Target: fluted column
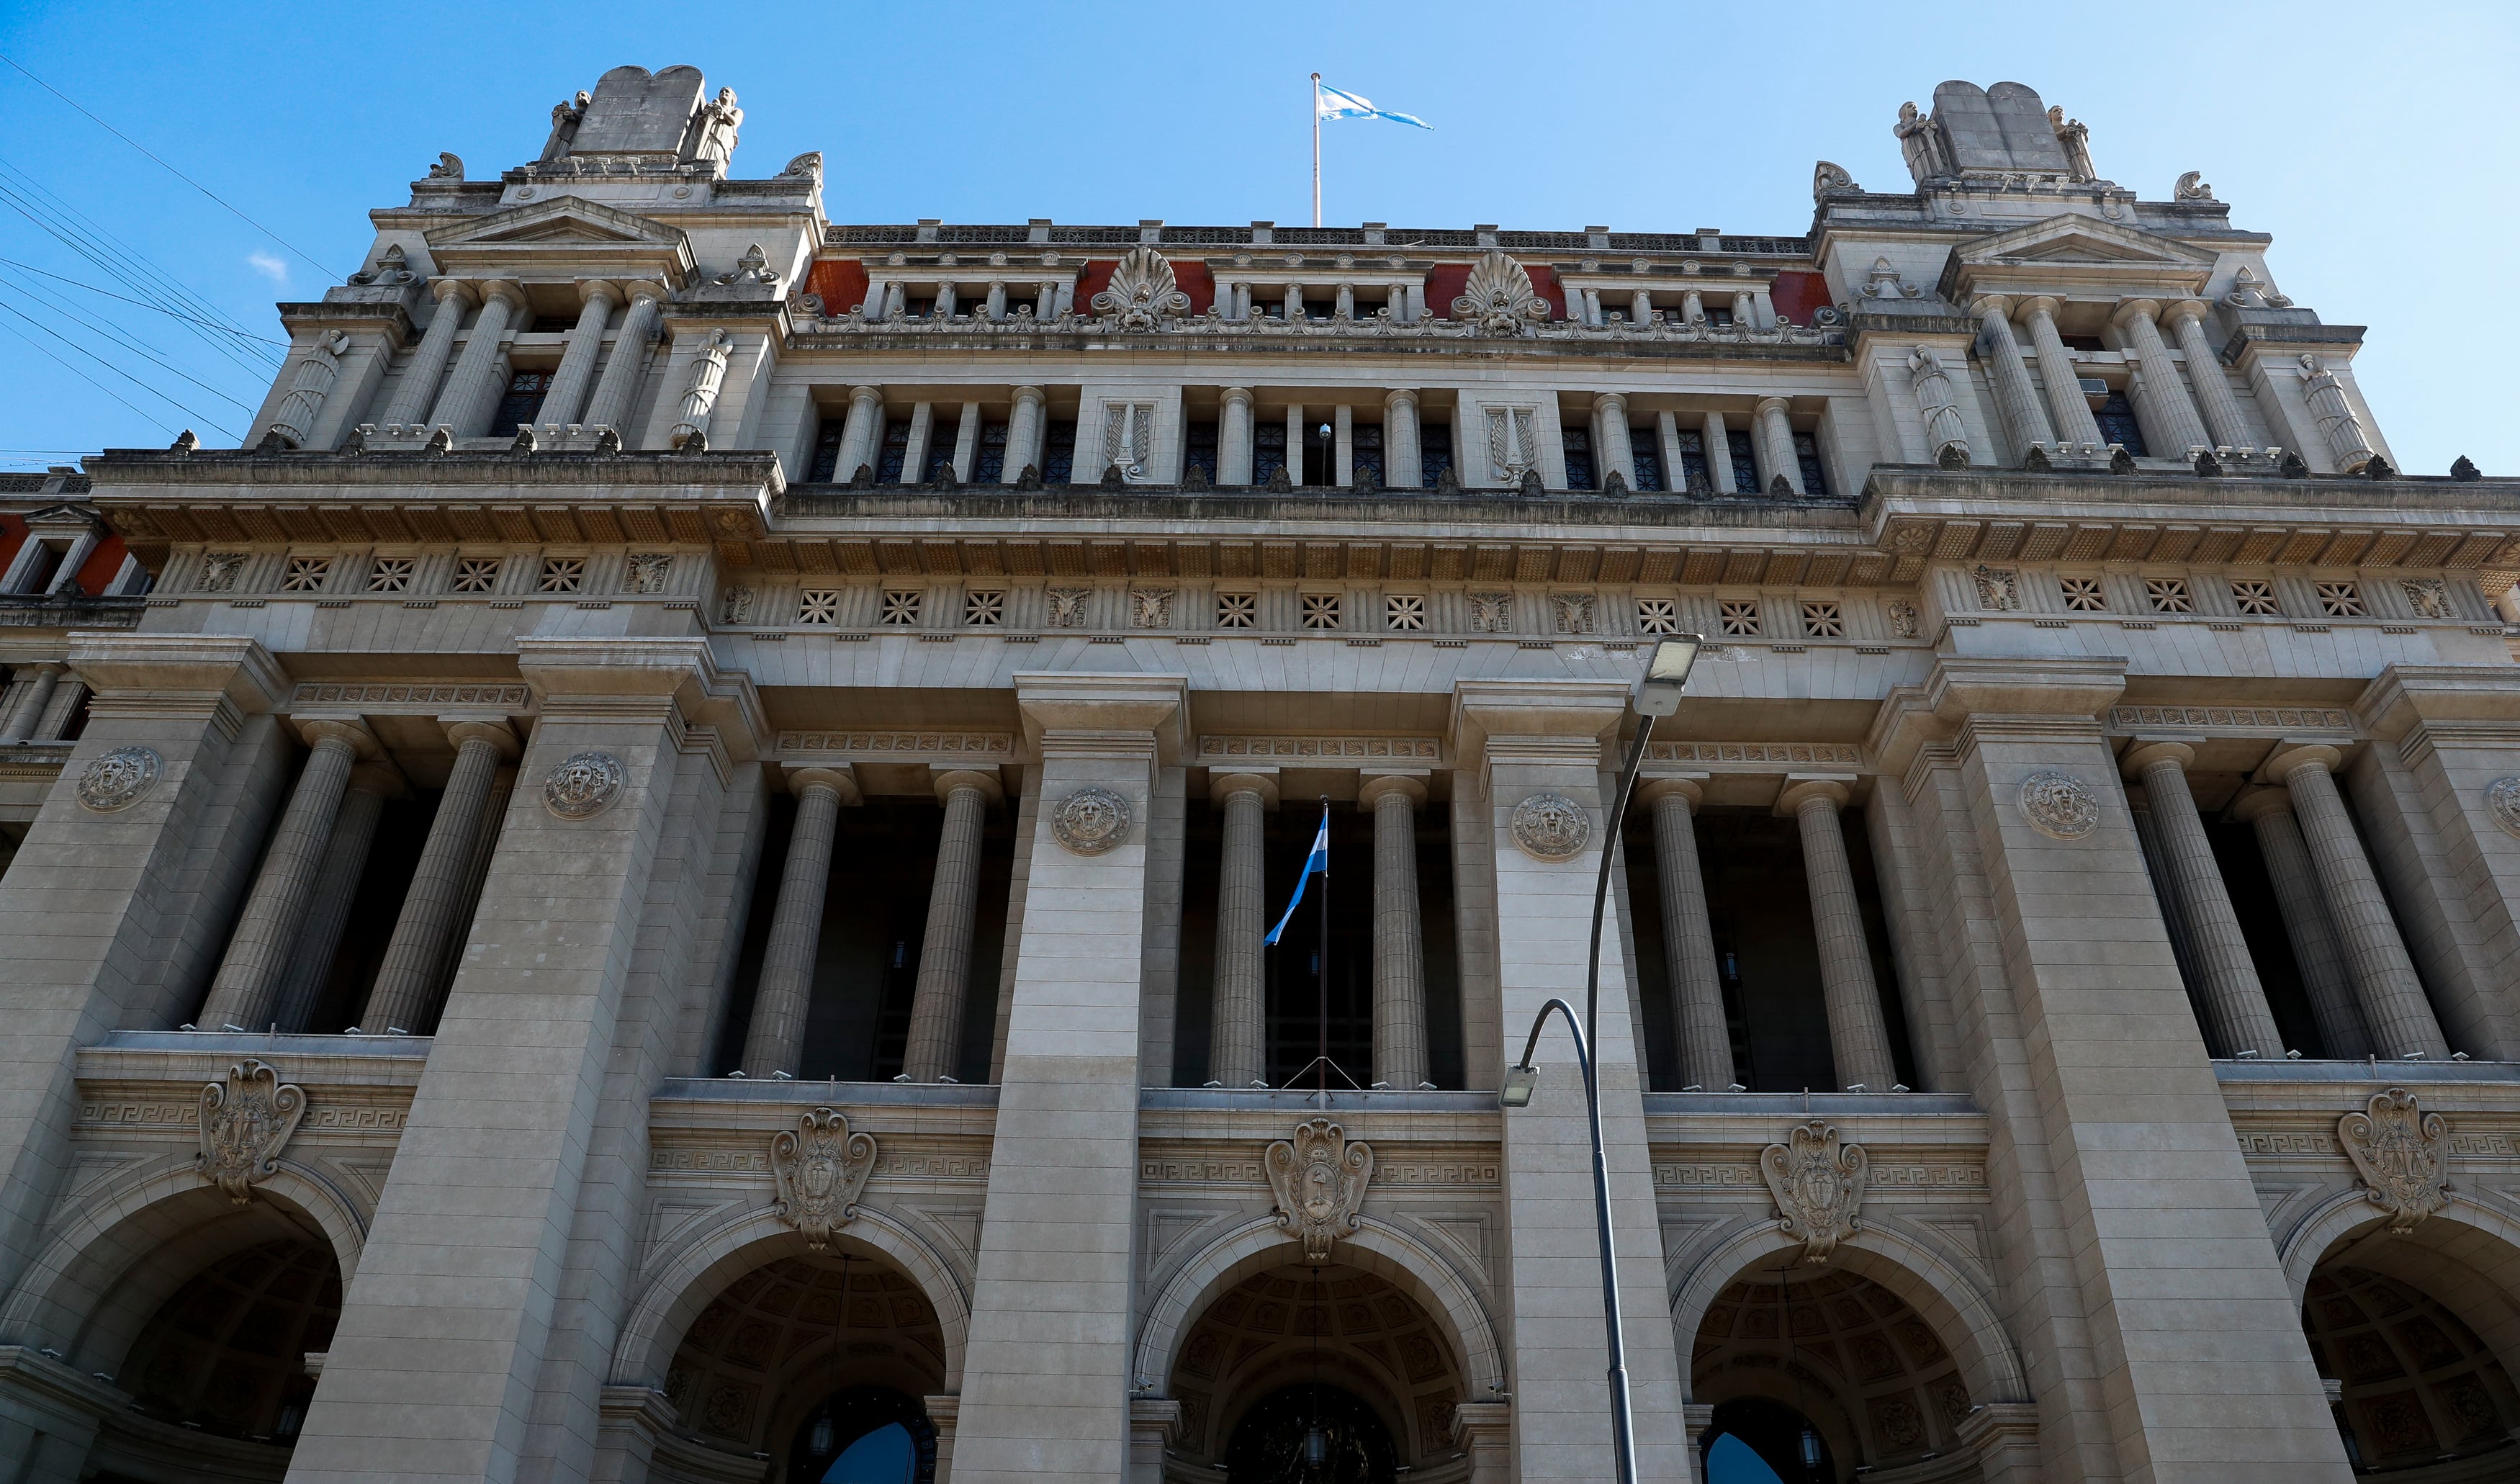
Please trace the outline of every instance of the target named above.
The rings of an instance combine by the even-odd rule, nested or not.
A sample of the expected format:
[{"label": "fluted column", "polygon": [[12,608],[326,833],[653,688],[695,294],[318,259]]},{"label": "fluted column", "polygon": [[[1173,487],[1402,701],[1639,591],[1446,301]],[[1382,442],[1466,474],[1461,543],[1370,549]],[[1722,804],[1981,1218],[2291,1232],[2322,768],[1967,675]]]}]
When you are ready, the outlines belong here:
[{"label": "fluted column", "polygon": [[1598,461],[1601,468],[1600,483],[1606,487],[1608,473],[1615,471],[1632,489],[1636,478],[1634,456],[1628,421],[1627,397],[1617,393],[1603,393],[1596,396],[1592,412]]},{"label": "fluted column", "polygon": [[63,663],[46,661],[25,667],[31,671],[28,681],[0,730],[0,743],[20,743],[30,740],[51,701],[57,686],[67,667]]},{"label": "fluted column", "polygon": [[1043,437],[1046,395],[1039,386],[1021,386],[1014,389],[1006,458],[1003,462],[1001,483],[1012,484],[1019,482],[1025,467],[1039,468],[1041,457],[1040,446]]},{"label": "fluted column", "polygon": [[1383,428],[1385,486],[1412,490],[1423,486],[1423,472],[1418,397],[1414,389],[1392,389],[1386,393]]},{"label": "fluted column", "polygon": [[2053,444],[2056,436],[2022,360],[2019,343],[2010,325],[2010,301],[2002,295],[1983,295],[1969,305],[1980,326],[1979,352],[1989,369],[1999,405],[2011,439],[2011,456],[2016,463],[2034,442]]},{"label": "fluted column", "polygon": [[504,721],[469,719],[449,721],[445,729],[457,754],[382,961],[358,1023],[367,1033],[419,1032],[429,1012],[452,942],[464,924],[460,920],[478,835],[485,827],[486,806],[499,766],[518,753],[517,739]]},{"label": "fluted column", "polygon": [[2204,982],[2200,987],[2219,1055],[2228,1057],[2249,1054],[2268,1058],[2280,1057],[2284,1049],[2186,779],[2185,768],[2195,755],[2192,746],[2177,742],[2138,742],[2121,760],[2125,773],[2144,785],[2172,889],[2178,894],[2180,915],[2186,927],[2191,958]]},{"label": "fluted column", "polygon": [[2325,1055],[2332,1058],[2361,1059],[2373,1050],[2318,877],[2287,787],[2260,787],[2240,800],[2232,814],[2252,824]]},{"label": "fluted column", "polygon": [[466,344],[436,401],[429,424],[450,427],[454,437],[477,436],[483,430],[499,397],[507,333],[518,316],[529,312],[521,290],[515,284],[494,281],[481,286],[482,302]]},{"label": "fluted column", "polygon": [[975,467],[982,418],[981,403],[966,401],[961,408],[952,459],[956,483],[969,483]]},{"label": "fluted column", "polygon": [[2189,396],[2157,328],[2158,303],[2138,298],[2121,305],[2113,318],[2127,346],[2134,351],[2141,378],[2138,387],[2151,421],[2149,443],[2158,443],[2153,453],[2180,458],[2189,448],[2210,442],[2194,402]]},{"label": "fluted column", "polygon": [[2055,428],[2065,441],[2097,444],[2101,437],[2095,421],[2081,389],[2079,373],[2054,324],[2055,299],[2039,295],[2022,302],[2021,315],[2029,331]]},{"label": "fluted column", "polygon": [[959,1059],[962,1012],[968,984],[979,879],[982,833],[987,809],[1004,795],[995,774],[967,770],[936,770],[934,785],[944,811],[905,1054],[904,1077],[919,1084],[949,1079]]},{"label": "fluted column", "polygon": [[2309,745],[2286,749],[2268,762],[2261,775],[2286,786],[2361,1002],[2364,1022],[2377,1055],[2402,1058],[2448,1058],[2450,1051],[2331,773],[2340,755],[2332,746]]},{"label": "fluted column", "polygon": [[2202,322],[2208,306],[2194,299],[2170,304],[2163,314],[2179,344],[2199,400],[2199,408],[2213,443],[2219,447],[2245,446],[2253,441],[2217,352],[2209,342]]},{"label": "fluted column", "polygon": [[1253,396],[1247,387],[1234,386],[1224,389],[1221,402],[1217,484],[1242,487],[1252,482],[1253,445]]},{"label": "fluted column", "polygon": [[1732,464],[1727,421],[1721,412],[1709,412],[1702,417],[1701,433],[1711,489],[1718,494],[1739,493]]},{"label": "fluted column", "polygon": [[1407,775],[1365,778],[1360,790],[1360,807],[1372,810],[1373,819],[1373,1076],[1376,1085],[1405,1091],[1418,1089],[1428,1082],[1423,943],[1417,863],[1417,811],[1428,793],[1424,780]]},{"label": "fluted column", "polygon": [[269,1023],[287,955],[296,942],[315,886],[317,867],[329,839],[353,767],[362,757],[378,755],[380,748],[363,724],[354,720],[310,720],[300,724],[311,750],[273,835],[251,891],[197,1022],[205,1028],[257,1028]]},{"label": "fluted column", "polygon": [[1687,1090],[1722,1091],[1737,1084],[1693,825],[1693,811],[1702,803],[1702,787],[1693,779],[1660,779],[1647,783],[1639,793],[1652,814],[1667,975]]},{"label": "fluted column", "polygon": [[630,303],[581,423],[588,427],[610,427],[617,430],[625,426],[650,358],[650,344],[656,333],[666,290],[659,283],[645,282],[629,285]]},{"label": "fluted column", "polygon": [[1837,1077],[1844,1088],[1885,1093],[1896,1085],[1897,1077],[1838,815],[1850,798],[1846,785],[1834,780],[1809,780],[1790,784],[1777,806],[1798,820]]},{"label": "fluted column", "polygon": [[300,933],[284,968],[272,1018],[284,1032],[308,1029],[353,905],[385,798],[400,789],[398,776],[390,766],[379,763],[353,767],[316,875],[315,885]]},{"label": "fluted column", "polygon": [[1783,477],[1793,494],[1806,494],[1793,447],[1786,401],[1776,396],[1760,399],[1754,409],[1754,427],[1764,470],[1762,493],[1773,492],[1777,478]]},{"label": "fluted column", "polygon": [[788,777],[798,800],[771,929],[756,989],[741,1070],[748,1078],[793,1076],[798,1068],[811,994],[838,811],[862,798],[852,772],[821,768],[800,770]]},{"label": "fluted column", "polygon": [[88,687],[83,680],[73,674],[66,675],[57,683],[49,705],[39,714],[31,740],[39,742],[59,741],[87,698]]},{"label": "fluted column", "polygon": [[1265,931],[1263,892],[1263,814],[1278,801],[1276,778],[1251,774],[1224,774],[1211,781],[1211,795],[1224,816],[1211,1017],[1209,1080],[1232,1089],[1266,1084],[1266,1000],[1262,938]]},{"label": "fluted column", "polygon": [[601,280],[587,280],[578,285],[583,306],[536,421],[543,424],[564,426],[578,421],[578,415],[591,391],[601,341],[613,312],[624,297],[614,285]]},{"label": "fluted column", "polygon": [[414,425],[421,421],[433,403],[454,341],[469,308],[478,298],[471,283],[453,279],[439,279],[430,286],[437,307],[397,384],[395,395],[382,418],[384,424]]}]

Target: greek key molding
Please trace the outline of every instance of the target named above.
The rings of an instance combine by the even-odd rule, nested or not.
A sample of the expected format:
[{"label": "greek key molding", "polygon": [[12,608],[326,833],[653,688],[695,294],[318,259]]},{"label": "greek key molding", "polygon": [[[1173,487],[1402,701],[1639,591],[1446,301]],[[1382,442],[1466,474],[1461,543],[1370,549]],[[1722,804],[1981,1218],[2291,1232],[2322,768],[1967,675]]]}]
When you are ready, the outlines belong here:
[{"label": "greek key molding", "polygon": [[[1501,1184],[1501,1164],[1492,1160],[1412,1160],[1405,1158],[1387,1162],[1377,1159],[1373,1171],[1373,1188],[1493,1190]],[[1252,1156],[1141,1158],[1140,1177],[1142,1184],[1179,1186],[1262,1186],[1268,1181],[1261,1159]]]},{"label": "greek key molding", "polygon": [[1011,761],[1015,747],[1012,734],[854,731],[790,731],[779,733],[778,749],[785,759],[795,760],[805,757],[943,758],[977,758],[994,761]]},{"label": "greek key molding", "polygon": [[2351,732],[2354,724],[2349,711],[2333,708],[2120,705],[2111,709],[2111,726],[2118,729],[2172,728],[2208,728],[2256,732],[2274,731],[2294,732],[2306,729]]},{"label": "greek key molding", "polygon": [[1861,767],[1864,761],[1862,746],[1850,743],[1782,742],[1678,742],[1648,743],[1648,761],[1670,763],[1827,765]]},{"label": "greek key molding", "polygon": [[1441,759],[1440,740],[1430,737],[1364,738],[1243,736],[1202,736],[1197,740],[1200,758],[1335,759],[1342,761],[1395,761],[1434,763]]},{"label": "greek key molding", "polygon": [[289,700],[289,710],[328,706],[348,706],[376,714],[432,714],[449,707],[494,707],[517,714],[533,710],[532,688],[522,684],[485,684],[451,682],[374,684],[306,682],[294,687]]},{"label": "greek key molding", "polygon": [[[1982,1165],[1956,1163],[1874,1163],[1870,1164],[1867,1175],[1871,1187],[1926,1191],[1984,1192],[1987,1176]],[[1654,1164],[1653,1176],[1656,1187],[1677,1190],[1737,1191],[1749,1194],[1768,1194],[1766,1177],[1751,1163],[1727,1164],[1680,1162]]]}]

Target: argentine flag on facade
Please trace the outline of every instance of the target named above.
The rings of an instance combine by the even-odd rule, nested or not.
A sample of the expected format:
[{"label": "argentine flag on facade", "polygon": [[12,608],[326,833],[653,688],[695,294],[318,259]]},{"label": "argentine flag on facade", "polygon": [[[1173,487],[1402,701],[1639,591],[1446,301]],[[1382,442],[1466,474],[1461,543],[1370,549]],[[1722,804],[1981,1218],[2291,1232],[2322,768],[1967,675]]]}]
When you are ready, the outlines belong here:
[{"label": "argentine flag on facade", "polygon": [[1264,939],[1264,945],[1275,946],[1296,908],[1302,900],[1308,880],[1317,873],[1328,877],[1328,807],[1325,803],[1321,824],[1292,897],[1284,914]]},{"label": "argentine flag on facade", "polygon": [[1374,117],[1402,123],[1430,130],[1432,126],[1413,115],[1376,109],[1370,101],[1361,96],[1331,87],[1316,80],[1317,98],[1316,102],[1317,119]]}]

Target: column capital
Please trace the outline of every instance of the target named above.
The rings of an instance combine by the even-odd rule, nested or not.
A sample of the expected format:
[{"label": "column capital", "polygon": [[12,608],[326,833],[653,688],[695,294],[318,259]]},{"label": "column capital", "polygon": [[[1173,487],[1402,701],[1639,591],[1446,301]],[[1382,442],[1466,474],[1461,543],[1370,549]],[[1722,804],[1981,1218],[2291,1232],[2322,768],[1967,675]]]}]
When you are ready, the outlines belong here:
[{"label": "column capital", "polygon": [[1247,404],[1251,403],[1254,399],[1253,391],[1248,386],[1226,386],[1221,393],[1221,401],[1227,403],[1238,401]]},{"label": "column capital", "polygon": [[1762,396],[1754,405],[1753,416],[1763,418],[1772,413],[1784,414],[1790,411],[1790,402],[1781,396]]},{"label": "column capital", "polygon": [[1702,807],[1705,793],[1704,784],[1711,775],[1691,775],[1688,776],[1665,776],[1640,780],[1636,797],[1638,802],[1650,807],[1666,797],[1679,797],[1686,801],[1692,813]]},{"label": "column capital", "polygon": [[438,719],[448,738],[459,749],[469,742],[478,741],[487,742],[497,749],[502,761],[513,761],[521,754],[521,744],[506,719],[441,715]]},{"label": "column capital", "polygon": [[2157,320],[2161,312],[2161,306],[2158,301],[2148,298],[2132,298],[2121,301],[2113,310],[2110,317],[2112,325],[2124,326],[2134,319],[2139,318],[2148,322]]},{"label": "column capital", "polygon": [[2145,739],[2138,738],[2128,746],[2120,760],[2123,776],[2138,779],[2146,768],[2165,760],[2175,762],[2182,772],[2194,761],[2196,747],[2186,741],[2168,739]]},{"label": "column capital", "polygon": [[430,292],[435,301],[441,305],[453,304],[460,309],[479,302],[479,293],[474,282],[453,278],[438,278],[431,283]]},{"label": "column capital", "polygon": [[671,292],[668,286],[653,280],[635,280],[624,286],[628,299],[633,304],[645,302],[661,304],[670,298]]},{"label": "column capital", "polygon": [[301,713],[291,718],[302,738],[310,747],[323,741],[338,740],[350,746],[360,761],[373,761],[385,756],[383,748],[363,718],[356,716],[312,716]]},{"label": "column capital", "polygon": [[2162,321],[2175,327],[2181,319],[2192,319],[2201,322],[2211,308],[2202,300],[2189,298],[2167,302],[2161,306],[2160,314]]},{"label": "column capital", "polygon": [[578,296],[582,305],[590,304],[599,299],[604,300],[609,307],[618,309],[624,301],[624,294],[621,289],[610,281],[599,279],[580,280],[577,286]]},{"label": "column capital", "polygon": [[1004,800],[1004,788],[996,764],[980,768],[930,765],[930,778],[939,804],[949,801],[954,792],[964,788],[971,788],[981,792],[988,803],[994,805]]},{"label": "column capital", "polygon": [[2008,323],[2012,313],[2013,301],[2009,295],[1999,293],[1987,293],[1974,296],[1967,305],[1968,313],[1981,319],[1993,315]]},{"label": "column capital", "polygon": [[506,280],[488,280],[479,282],[477,290],[484,307],[492,300],[505,301],[513,311],[521,312],[529,309],[529,303],[519,284]]},{"label": "column capital", "polygon": [[2050,295],[2033,295],[2018,300],[2014,305],[2015,317],[2033,320],[2044,316],[2051,322],[2060,305],[2059,300]]},{"label": "column capital", "polygon": [[1597,411],[1617,408],[1624,409],[1628,400],[1626,393],[1615,391],[1603,391],[1596,394],[1593,405]]},{"label": "column capital", "polygon": [[1424,771],[1371,774],[1364,776],[1359,791],[1358,803],[1361,810],[1371,811],[1382,796],[1393,793],[1406,794],[1414,807],[1423,806],[1429,795],[1427,775]]},{"label": "column capital", "polygon": [[1778,795],[1775,811],[1778,816],[1789,817],[1797,815],[1814,802],[1825,801],[1832,812],[1843,810],[1852,799],[1852,777],[1788,775],[1785,786]]},{"label": "column capital", "polygon": [[1387,390],[1384,399],[1384,406],[1388,409],[1404,405],[1414,407],[1418,405],[1419,398],[1418,392],[1416,388],[1402,387]]},{"label": "column capital", "polygon": [[1262,800],[1264,809],[1275,809],[1280,804],[1280,787],[1277,769],[1211,772],[1209,781],[1211,801],[1215,807],[1222,808],[1235,794],[1248,792],[1257,794]]},{"label": "column capital", "polygon": [[2294,802],[2289,789],[2281,787],[2244,786],[2243,790],[2229,806],[2228,813],[2235,822],[2252,823],[2264,815],[2294,812]]},{"label": "column capital", "polygon": [[2336,746],[2322,742],[2303,742],[2286,741],[2279,743],[2257,772],[2256,781],[2267,783],[2287,783],[2294,774],[2305,768],[2316,766],[2332,774],[2341,762],[2342,754]]},{"label": "column capital", "polygon": [[348,789],[374,792],[388,798],[404,797],[409,793],[408,784],[399,771],[389,761],[381,760],[373,762],[364,762],[354,767],[349,775]]},{"label": "column capital", "polygon": [[[883,392],[879,386],[868,384],[858,384],[850,387],[849,395],[852,402],[872,401],[881,403]],[[1018,388],[1018,396],[1022,390],[1027,388]]]},{"label": "column capital", "polygon": [[790,791],[800,798],[812,787],[832,788],[843,805],[854,806],[863,803],[863,793],[855,777],[853,766],[847,763],[787,770],[786,783]]}]

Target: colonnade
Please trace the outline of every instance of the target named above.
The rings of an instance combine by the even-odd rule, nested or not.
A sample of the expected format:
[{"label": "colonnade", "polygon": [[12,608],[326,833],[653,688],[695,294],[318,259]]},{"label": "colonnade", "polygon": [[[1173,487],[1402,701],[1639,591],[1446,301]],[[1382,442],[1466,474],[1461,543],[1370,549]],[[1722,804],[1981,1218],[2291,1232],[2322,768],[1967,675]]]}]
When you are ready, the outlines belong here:
[{"label": "colonnade", "polygon": [[87,687],[64,662],[39,661],[13,667],[9,688],[0,695],[0,745],[60,740],[87,695]]},{"label": "colonnade", "polygon": [[[429,286],[438,306],[402,372],[381,423],[448,427],[455,438],[479,436],[487,427],[510,377],[509,342],[519,323],[530,326],[532,312],[520,285],[505,281],[439,278]],[[669,290],[661,282],[586,280],[577,285],[581,308],[535,422],[621,427],[631,410]],[[603,357],[602,344],[617,311],[622,315],[610,357]],[[465,335],[468,313],[472,323],[461,353],[454,348],[458,335]]]},{"label": "colonnade", "polygon": [[[919,484],[939,437],[940,408],[955,408],[951,458],[957,483],[970,483],[976,476],[984,418],[983,403],[958,403],[913,402],[901,483]],[[1006,447],[997,482],[1008,486],[1019,483],[1027,467],[1038,472],[1043,464],[1048,428],[1046,390],[1038,385],[1012,387]],[[876,385],[851,386],[834,468],[834,478],[848,483],[861,467],[873,468],[881,454],[885,428],[883,389]]]},{"label": "colonnade", "polygon": [[[2129,390],[2145,427],[2147,444],[2154,456],[2182,457],[2193,447],[2241,447],[2255,442],[2202,322],[2210,307],[2201,301],[2138,298],[2120,301],[2109,318],[2134,368]],[[1988,369],[2013,458],[2023,457],[2032,443],[2102,444],[2103,440],[2073,359],[2056,324],[2059,301],[2051,296],[1991,293],[1974,297],[1968,309],[1979,325],[1978,352]],[[2023,363],[2021,334],[2026,334],[2040,373],[2035,384]],[[2162,333],[2167,327],[2189,372],[2183,379]]]}]

